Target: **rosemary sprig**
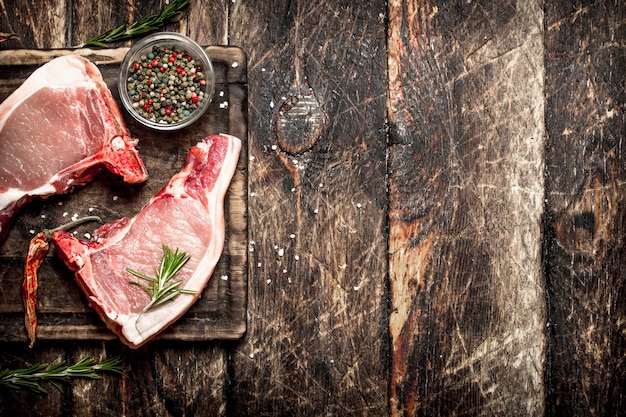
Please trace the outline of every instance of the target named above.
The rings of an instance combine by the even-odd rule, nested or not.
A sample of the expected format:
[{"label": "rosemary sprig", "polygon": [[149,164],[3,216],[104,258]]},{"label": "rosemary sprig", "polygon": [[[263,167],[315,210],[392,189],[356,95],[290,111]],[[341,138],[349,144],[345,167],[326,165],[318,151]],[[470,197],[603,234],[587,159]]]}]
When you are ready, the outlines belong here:
[{"label": "rosemary sprig", "polygon": [[46,363],[37,364],[31,367],[12,370],[4,370],[0,371],[0,387],[19,390],[24,389],[43,394],[48,392],[41,386],[39,382],[46,381],[51,383],[58,389],[60,389],[58,382],[68,382],[73,378],[78,378],[101,379],[99,373],[106,372],[118,374],[123,374],[121,366],[122,358],[118,356],[98,363],[94,359],[87,357],[83,358],[73,365],[66,365],[64,361],[54,365]]},{"label": "rosemary sprig", "polygon": [[151,286],[145,285],[136,281],[129,281],[129,283],[138,286],[143,289],[150,295],[152,300],[142,311],[145,312],[160,305],[182,293],[189,294],[198,294],[198,291],[178,288],[183,282],[183,280],[172,280],[172,278],[186,263],[191,257],[184,252],[180,252],[177,247],[174,253],[167,245],[162,245],[163,255],[159,268],[156,269],[156,277],[150,277],[129,268],[125,270],[136,277],[152,282]]},{"label": "rosemary sprig", "polygon": [[170,4],[166,6],[157,14],[143,17],[131,24],[126,23],[116,28],[108,30],[90,39],[77,47],[93,46],[94,47],[107,47],[108,44],[123,41],[157,30],[169,24],[178,22],[178,16],[188,5],[189,0],[173,0]]}]

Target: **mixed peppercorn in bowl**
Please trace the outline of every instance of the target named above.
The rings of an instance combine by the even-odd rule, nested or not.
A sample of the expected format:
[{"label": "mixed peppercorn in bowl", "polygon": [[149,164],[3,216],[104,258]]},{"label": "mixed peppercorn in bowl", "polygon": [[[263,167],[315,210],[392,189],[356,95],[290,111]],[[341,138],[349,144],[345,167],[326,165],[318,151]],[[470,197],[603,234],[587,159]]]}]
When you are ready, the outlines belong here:
[{"label": "mixed peppercorn in bowl", "polygon": [[121,101],[131,116],[144,125],[159,130],[176,130],[188,126],[200,118],[208,108],[213,97],[215,79],[212,63],[202,47],[186,36],[172,32],[160,32],[142,39],[129,50],[121,64],[118,85]]}]

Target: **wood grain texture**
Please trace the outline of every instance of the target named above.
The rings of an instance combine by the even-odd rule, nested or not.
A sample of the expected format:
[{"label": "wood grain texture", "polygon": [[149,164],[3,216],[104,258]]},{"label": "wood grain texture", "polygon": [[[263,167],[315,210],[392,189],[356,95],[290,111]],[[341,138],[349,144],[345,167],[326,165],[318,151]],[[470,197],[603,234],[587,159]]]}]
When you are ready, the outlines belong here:
[{"label": "wood grain texture", "polygon": [[[137,20],[139,17],[156,13],[160,10],[159,1],[138,2],[130,0],[115,0],[108,2],[71,2],[71,14],[72,24],[70,33],[69,46],[79,45],[91,38],[98,35],[111,28],[115,28],[126,23],[131,23]],[[127,40],[126,42],[110,45],[110,47],[127,46],[131,43]]]},{"label": "wood grain texture", "polygon": [[618,416],[626,413],[624,390],[626,386],[626,246],[623,238],[626,225],[626,164],[623,142],[626,136],[626,9],[624,2],[550,2],[546,8],[546,125],[548,136],[546,151],[546,276],[549,305],[549,349],[547,410],[554,415]]},{"label": "wood grain texture", "polygon": [[60,48],[68,46],[67,42],[70,19],[67,12],[68,0],[0,0],[0,32],[8,32],[17,34],[20,38],[19,40],[10,40],[0,44],[0,49],[29,48]]},{"label": "wood grain texture", "polygon": [[[62,416],[68,408],[67,386],[62,386],[60,391],[47,383],[41,385],[49,392],[45,395],[38,395],[30,392],[0,389],[0,415],[5,416],[21,415],[42,416]],[[24,345],[9,344],[3,343],[0,352],[0,369],[15,369],[27,367],[42,363],[56,363],[69,360],[64,346],[47,346],[43,349],[35,347],[26,354]]]},{"label": "wood grain texture", "polygon": [[390,217],[390,275],[392,295],[390,325],[392,342],[391,415],[475,416],[484,415],[542,415],[545,309],[540,260],[543,183],[543,89],[542,8],[537,2],[390,1],[389,73],[390,155],[389,165]]},{"label": "wood grain texture", "polygon": [[280,415],[387,415],[387,338],[386,321],[385,154],[384,105],[386,85],[385,60],[384,1],[373,1],[353,6],[351,1],[277,2],[236,1],[231,8],[230,40],[249,52],[250,124],[255,126],[250,135],[249,187],[250,265],[248,331],[232,356],[232,376],[231,415]]},{"label": "wood grain texture", "polygon": [[[191,0],[181,24],[170,27],[205,44],[242,46],[248,57],[250,104],[249,204],[248,272],[250,276],[248,335],[236,342],[195,342],[159,341],[131,352],[116,341],[42,341],[26,352],[23,343],[0,343],[0,368],[92,355],[99,358],[122,354],[127,376],[75,382],[45,396],[1,390],[0,415],[68,416],[195,415],[237,416],[290,415],[389,415],[463,415],[624,416],[625,358],[624,177],[622,142],[626,134],[624,2],[440,0],[311,1]],[[0,43],[0,49],[67,47],[105,29],[159,8],[163,0],[116,0],[108,2],[0,0],[0,32],[18,32],[23,40]],[[0,273],[5,275],[17,265],[7,265]],[[90,55],[97,61],[112,57]]]},{"label": "wood grain texture", "polygon": [[230,4],[235,2],[227,0],[208,1],[198,0],[190,0],[186,14],[186,18],[182,20],[181,31],[202,45],[226,45],[229,43],[228,38],[228,12]]}]

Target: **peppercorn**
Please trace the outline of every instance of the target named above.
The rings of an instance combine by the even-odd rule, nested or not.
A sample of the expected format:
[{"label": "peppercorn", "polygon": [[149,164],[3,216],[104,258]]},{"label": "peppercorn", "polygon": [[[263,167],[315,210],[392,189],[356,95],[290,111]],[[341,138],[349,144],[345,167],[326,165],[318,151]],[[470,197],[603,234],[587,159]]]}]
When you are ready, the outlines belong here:
[{"label": "peppercorn", "polygon": [[188,52],[175,46],[154,46],[150,52],[140,56],[139,60],[131,64],[127,81],[127,89],[134,109],[144,118],[160,123],[176,123],[187,117],[195,111],[205,99],[204,87],[206,83],[202,68]]}]

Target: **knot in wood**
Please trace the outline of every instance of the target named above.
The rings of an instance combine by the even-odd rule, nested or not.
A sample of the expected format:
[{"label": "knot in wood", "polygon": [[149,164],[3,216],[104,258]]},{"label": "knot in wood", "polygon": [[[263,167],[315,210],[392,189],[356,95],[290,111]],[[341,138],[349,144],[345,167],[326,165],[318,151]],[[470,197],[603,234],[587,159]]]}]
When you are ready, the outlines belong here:
[{"label": "knot in wood", "polygon": [[324,129],[326,117],[316,95],[310,90],[306,95],[293,95],[289,97],[283,102],[279,108],[275,118],[275,130],[279,147],[284,151],[290,154],[299,154],[311,148],[319,139]]}]

